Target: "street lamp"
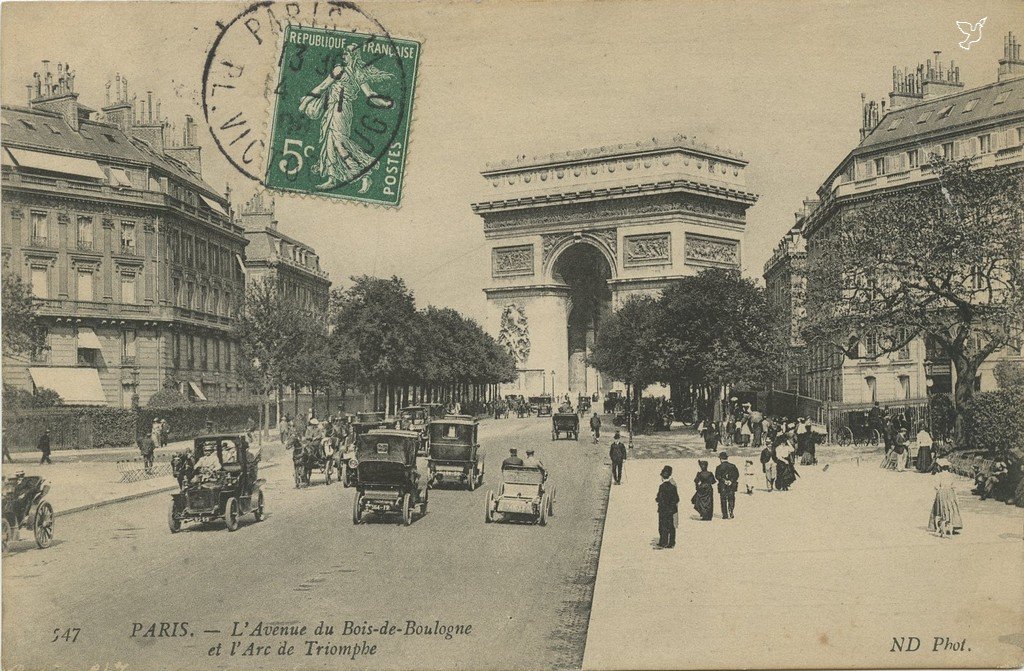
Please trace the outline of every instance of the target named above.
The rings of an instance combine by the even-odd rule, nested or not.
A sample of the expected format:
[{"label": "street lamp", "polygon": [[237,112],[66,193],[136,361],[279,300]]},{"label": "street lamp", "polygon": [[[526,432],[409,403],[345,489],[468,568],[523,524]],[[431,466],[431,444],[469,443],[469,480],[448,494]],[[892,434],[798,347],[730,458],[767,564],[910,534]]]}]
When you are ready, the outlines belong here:
[{"label": "street lamp", "polygon": [[556,392],[555,377],[556,373],[555,370],[551,370],[552,386],[552,400],[556,399]]}]

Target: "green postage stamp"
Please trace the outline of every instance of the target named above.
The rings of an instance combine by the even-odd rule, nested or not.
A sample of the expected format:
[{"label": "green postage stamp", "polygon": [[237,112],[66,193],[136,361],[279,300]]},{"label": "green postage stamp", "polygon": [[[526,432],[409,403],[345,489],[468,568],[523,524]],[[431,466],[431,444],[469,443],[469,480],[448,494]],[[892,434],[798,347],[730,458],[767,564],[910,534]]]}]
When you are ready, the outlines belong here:
[{"label": "green postage stamp", "polygon": [[420,43],[408,40],[328,29],[289,25],[285,31],[274,108],[265,183],[272,188],[397,207],[401,201]]}]

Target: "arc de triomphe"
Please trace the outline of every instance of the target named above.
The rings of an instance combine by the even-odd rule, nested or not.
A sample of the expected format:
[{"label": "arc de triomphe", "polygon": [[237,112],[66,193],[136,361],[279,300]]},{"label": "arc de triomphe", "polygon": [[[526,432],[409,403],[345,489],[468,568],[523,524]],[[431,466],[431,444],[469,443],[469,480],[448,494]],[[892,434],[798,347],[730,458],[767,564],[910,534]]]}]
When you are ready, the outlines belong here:
[{"label": "arc de triomphe", "polygon": [[485,290],[488,302],[487,329],[515,356],[520,380],[503,388],[502,393],[541,394],[602,395],[613,386],[585,363],[602,316],[632,293],[655,293],[672,281],[711,266],[740,268],[746,211],[758,197],[746,189],[743,156],[677,136],[670,142],[650,141],[505,162],[482,171],[492,197],[471,206],[482,219],[491,261],[491,280]]}]

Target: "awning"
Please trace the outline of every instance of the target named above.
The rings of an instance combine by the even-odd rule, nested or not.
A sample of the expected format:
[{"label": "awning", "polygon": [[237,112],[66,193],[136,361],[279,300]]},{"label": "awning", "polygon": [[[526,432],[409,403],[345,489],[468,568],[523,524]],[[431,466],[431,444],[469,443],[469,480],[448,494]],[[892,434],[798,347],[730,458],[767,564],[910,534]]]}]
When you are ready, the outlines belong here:
[{"label": "awning", "polygon": [[124,169],[111,167],[110,169],[110,182],[113,186],[122,187],[132,187],[132,183]]},{"label": "awning", "polygon": [[3,166],[16,167],[17,164],[14,161],[7,149],[3,149],[0,153],[0,160]]},{"label": "awning", "polygon": [[236,253],[235,256],[240,269],[243,274],[246,274],[246,269],[242,256]]},{"label": "awning", "polygon": [[98,371],[94,368],[74,367],[30,367],[29,372],[36,389],[46,388],[55,391],[67,405],[107,405],[107,401],[100,382]]},{"label": "awning", "polygon": [[19,167],[107,181],[107,177],[97,162],[93,160],[21,149],[7,148]]},{"label": "awning", "polygon": [[194,382],[190,381],[188,383],[193,392],[200,401],[206,401],[207,399],[200,386]]},{"label": "awning", "polygon": [[88,349],[103,350],[97,336],[91,328],[85,328],[83,327],[78,329],[78,349]]},{"label": "awning", "polygon": [[205,204],[211,209],[224,215],[224,216],[228,216],[228,214],[220,204],[213,200],[206,197],[201,194],[198,194]]}]

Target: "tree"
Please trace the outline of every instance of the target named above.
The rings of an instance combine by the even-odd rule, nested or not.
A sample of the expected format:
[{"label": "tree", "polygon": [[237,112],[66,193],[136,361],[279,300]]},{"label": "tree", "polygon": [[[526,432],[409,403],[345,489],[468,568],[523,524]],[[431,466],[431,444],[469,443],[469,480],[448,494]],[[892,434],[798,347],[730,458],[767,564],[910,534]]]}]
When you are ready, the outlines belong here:
[{"label": "tree", "polygon": [[8,271],[2,274],[2,351],[5,356],[13,356],[37,351],[44,346],[42,335],[37,323],[37,308],[28,286],[17,274]]},{"label": "tree", "polygon": [[949,162],[932,155],[932,164],[937,180],[891,193],[879,193],[862,206],[845,212],[809,251],[808,302],[805,334],[811,342],[832,345],[851,358],[875,357],[897,351],[921,336],[930,339],[948,355],[957,373],[954,395],[957,442],[964,444],[961,414],[973,397],[979,366],[992,354],[1008,346],[1019,348],[1024,324],[1024,285],[1022,211],[1024,204],[1024,171],[1004,169],[972,170],[969,160]]},{"label": "tree", "polygon": [[590,364],[609,377],[623,382],[632,389],[635,398],[648,385],[666,379],[666,344],[661,337],[662,309],[657,300],[649,296],[629,296],[619,309],[606,316],[601,322],[589,360]]}]

